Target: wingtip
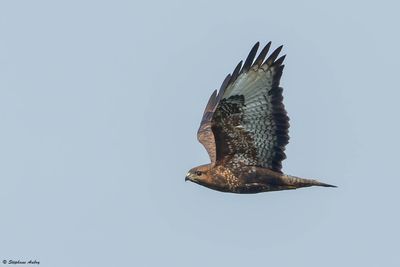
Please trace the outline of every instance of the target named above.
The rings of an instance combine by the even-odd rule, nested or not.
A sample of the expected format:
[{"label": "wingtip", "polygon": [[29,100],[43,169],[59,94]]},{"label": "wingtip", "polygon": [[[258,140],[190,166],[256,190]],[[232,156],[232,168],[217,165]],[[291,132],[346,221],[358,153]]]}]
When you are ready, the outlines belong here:
[{"label": "wingtip", "polygon": [[240,73],[244,73],[248,71],[251,67],[252,65],[258,50],[260,43],[258,42],[257,41],[250,51],[245,61],[244,62],[243,66],[240,72]]},{"label": "wingtip", "polygon": [[[280,46],[273,51],[267,59],[266,59],[264,64],[269,65],[267,66],[271,66],[273,64],[280,53],[283,47],[283,45]],[[284,58],[280,60],[284,61],[282,60],[286,57],[283,57]]]}]

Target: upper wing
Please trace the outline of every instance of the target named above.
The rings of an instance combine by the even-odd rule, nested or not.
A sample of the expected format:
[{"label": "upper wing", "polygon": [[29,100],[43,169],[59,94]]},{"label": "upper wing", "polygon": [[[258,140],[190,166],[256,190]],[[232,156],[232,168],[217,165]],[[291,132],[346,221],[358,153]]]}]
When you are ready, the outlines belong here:
[{"label": "upper wing", "polygon": [[197,133],[197,137],[199,141],[206,149],[209,155],[212,164],[214,164],[216,160],[216,151],[215,140],[214,135],[211,128],[213,114],[217,105],[217,90],[215,90],[211,96],[206,106],[200,126]]},{"label": "upper wing", "polygon": [[269,57],[265,59],[271,44],[269,42],[260,53],[256,60],[254,60],[259,44],[257,42],[250,52],[242,67],[241,61],[231,75],[227,76],[218,93],[214,92],[208,102],[198,134],[199,141],[205,146],[210,156],[212,163],[221,162],[239,163],[269,168],[275,171],[281,171],[281,162],[285,157],[284,150],[289,138],[288,134],[289,122],[283,103],[282,88],[278,87],[284,65],[282,65],[285,55],[276,60],[282,47],[277,48]]}]

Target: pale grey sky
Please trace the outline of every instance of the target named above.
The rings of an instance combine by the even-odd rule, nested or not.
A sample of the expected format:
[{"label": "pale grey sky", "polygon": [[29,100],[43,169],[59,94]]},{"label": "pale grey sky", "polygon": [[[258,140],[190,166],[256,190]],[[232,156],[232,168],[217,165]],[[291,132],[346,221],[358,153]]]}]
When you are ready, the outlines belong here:
[{"label": "pale grey sky", "polygon": [[[0,260],[39,260],[42,266],[275,266],[400,266],[398,255],[400,235],[398,157],[400,128],[398,124],[399,104],[398,72],[400,68],[399,5],[394,1],[183,1],[23,1],[0,2],[0,187],[3,191],[0,195]],[[315,188],[250,195],[237,195],[220,193],[183,181],[187,170],[209,160],[204,149],[195,139],[204,106],[210,94],[247,54],[255,41],[272,42],[274,48],[282,44],[287,57],[282,81],[286,106],[291,120],[290,137],[283,171],[297,176],[312,177],[337,185],[337,189]]]}]

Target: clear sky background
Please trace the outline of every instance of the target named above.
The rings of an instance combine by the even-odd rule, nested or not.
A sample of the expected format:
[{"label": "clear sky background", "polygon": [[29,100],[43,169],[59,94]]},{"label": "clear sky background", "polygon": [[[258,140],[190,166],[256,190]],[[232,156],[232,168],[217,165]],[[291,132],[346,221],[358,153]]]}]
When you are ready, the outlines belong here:
[{"label": "clear sky background", "polygon": [[[393,1],[53,1],[32,0],[28,1],[0,1],[0,189],[0,260],[39,260],[42,266],[303,266],[400,266],[399,163],[399,72],[400,68],[399,5]],[[219,193],[183,180],[191,167],[209,162],[206,152],[196,139],[196,132],[208,97],[240,60],[245,58],[255,41],[273,42],[273,49],[282,44],[287,55],[282,83],[287,110],[291,119],[290,138],[283,170],[289,174],[317,179],[340,186],[336,188],[309,188],[292,191],[245,195]]]}]

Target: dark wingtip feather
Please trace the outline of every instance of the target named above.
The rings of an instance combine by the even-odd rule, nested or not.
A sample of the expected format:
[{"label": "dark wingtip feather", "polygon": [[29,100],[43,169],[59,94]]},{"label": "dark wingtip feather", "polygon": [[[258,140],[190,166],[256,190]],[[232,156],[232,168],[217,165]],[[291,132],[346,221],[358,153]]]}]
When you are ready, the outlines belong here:
[{"label": "dark wingtip feather", "polygon": [[271,45],[271,41],[267,43],[267,44],[262,50],[257,58],[254,63],[254,65],[256,65],[260,66],[263,62],[266,56],[267,55]]},{"label": "dark wingtip feather", "polygon": [[240,72],[243,61],[241,60],[238,64],[234,70],[232,74],[231,81],[234,82],[238,76]]},{"label": "dark wingtip feather", "polygon": [[222,84],[221,85],[219,92],[221,92],[228,84],[230,80],[231,76],[231,74],[228,74],[225,78]]},{"label": "dark wingtip feather", "polygon": [[206,107],[204,111],[204,115],[207,111],[208,112],[213,110],[216,103],[217,90],[214,90],[214,91],[210,97],[207,103]]},{"label": "dark wingtip feather", "polygon": [[275,60],[277,58],[283,47],[283,45],[280,46],[276,49],[274,51],[266,60],[265,63],[266,65],[271,66]]},{"label": "dark wingtip feather", "polygon": [[278,66],[282,64],[286,56],[287,55],[284,55],[280,57],[273,63],[273,66]]},{"label": "dark wingtip feather", "polygon": [[[229,84],[229,83],[231,79],[231,74],[228,74],[224,80],[221,86],[217,96],[216,99],[216,103],[218,104],[222,97],[225,91],[225,90]],[[217,106],[216,104],[215,106]]]},{"label": "dark wingtip feather", "polygon": [[257,42],[253,47],[250,52],[247,58],[246,59],[242,69],[240,73],[241,73],[245,72],[249,70],[252,64],[256,54],[259,46],[259,42]]}]

